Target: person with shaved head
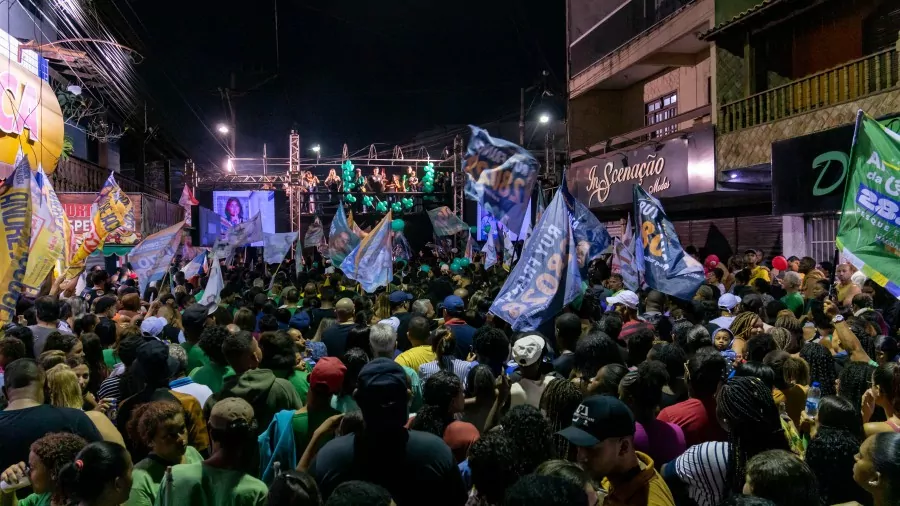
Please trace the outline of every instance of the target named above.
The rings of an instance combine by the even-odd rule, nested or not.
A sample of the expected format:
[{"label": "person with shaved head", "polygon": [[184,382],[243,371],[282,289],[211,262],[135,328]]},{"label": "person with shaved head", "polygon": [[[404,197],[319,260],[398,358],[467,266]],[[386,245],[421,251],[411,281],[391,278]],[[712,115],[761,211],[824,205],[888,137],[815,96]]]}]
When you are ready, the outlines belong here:
[{"label": "person with shaved head", "polygon": [[323,333],[322,340],[328,351],[328,356],[341,358],[346,350],[348,336],[350,331],[354,326],[355,307],[353,301],[348,298],[342,298],[335,304],[335,312],[337,319],[337,325],[332,326]]}]

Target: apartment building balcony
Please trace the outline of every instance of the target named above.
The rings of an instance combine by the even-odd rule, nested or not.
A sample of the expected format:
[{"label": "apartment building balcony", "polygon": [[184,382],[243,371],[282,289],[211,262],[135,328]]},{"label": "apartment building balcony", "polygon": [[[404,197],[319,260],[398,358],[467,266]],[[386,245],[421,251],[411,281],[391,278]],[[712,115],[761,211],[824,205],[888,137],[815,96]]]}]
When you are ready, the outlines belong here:
[{"label": "apartment building balcony", "polygon": [[720,133],[729,133],[840,105],[900,88],[900,61],[897,56],[900,52],[900,39],[897,46],[802,78],[720,106],[718,112],[718,125]]},{"label": "apartment building balcony", "polygon": [[708,29],[714,14],[714,0],[626,0],[618,4],[598,22],[584,33],[576,37],[570,36],[570,98],[575,98],[593,89],[622,89],[649,78],[669,68],[696,65],[700,53],[708,53],[709,43],[699,39],[698,34]]},{"label": "apartment building balcony", "polygon": [[[51,176],[55,192],[98,192],[110,174],[110,170],[85,160],[70,155],[68,159],[60,160],[55,171]],[[116,173],[115,177],[116,181],[125,192],[132,193],[144,193],[168,202],[169,198],[166,193],[120,173]]]}]

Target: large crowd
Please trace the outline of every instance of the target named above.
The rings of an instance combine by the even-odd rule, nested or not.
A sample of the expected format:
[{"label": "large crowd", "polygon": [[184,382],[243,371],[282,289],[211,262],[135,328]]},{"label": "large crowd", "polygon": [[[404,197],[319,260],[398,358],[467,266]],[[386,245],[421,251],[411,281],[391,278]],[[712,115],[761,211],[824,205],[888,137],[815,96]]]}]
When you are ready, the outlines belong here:
[{"label": "large crowd", "polygon": [[781,259],[776,270],[762,252],[751,250],[722,262],[714,255],[702,259],[708,277],[692,300],[678,300],[651,289],[631,291],[603,258],[591,262],[582,295],[537,329],[517,332],[489,311],[508,274],[498,265],[486,271],[481,260],[451,267],[430,256],[395,264],[392,284],[370,295],[327,262],[297,273],[289,261],[272,277],[265,265],[222,265],[225,281],[216,305],[199,305],[208,281],[203,275],[186,280],[178,257],[166,279],[144,290],[127,266],[111,274],[96,268],[86,274],[87,286],[77,294],[74,281],[48,283],[40,297],[18,299],[15,321],[2,328],[0,346],[3,391],[0,434],[0,506],[363,505],[621,506],[722,505],[786,506],[850,504],[900,506],[900,371],[898,337],[900,302],[848,264],[833,265],[806,257]]}]

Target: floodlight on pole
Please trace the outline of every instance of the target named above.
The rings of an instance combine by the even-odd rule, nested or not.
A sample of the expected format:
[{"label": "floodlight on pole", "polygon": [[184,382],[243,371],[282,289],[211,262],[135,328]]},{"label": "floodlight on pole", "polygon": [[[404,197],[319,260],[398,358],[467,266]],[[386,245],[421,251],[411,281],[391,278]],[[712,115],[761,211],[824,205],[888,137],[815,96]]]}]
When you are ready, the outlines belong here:
[{"label": "floodlight on pole", "polygon": [[221,123],[216,126],[218,132],[223,135],[227,135],[230,131],[230,129],[228,125],[223,123]]},{"label": "floodlight on pole", "polygon": [[546,124],[550,122],[551,119],[549,115],[545,113],[546,114],[541,114],[539,118],[539,122],[542,124]]},{"label": "floodlight on pole", "polygon": [[316,145],[311,148],[311,150],[314,152],[318,154],[321,150],[321,147],[318,145]]}]

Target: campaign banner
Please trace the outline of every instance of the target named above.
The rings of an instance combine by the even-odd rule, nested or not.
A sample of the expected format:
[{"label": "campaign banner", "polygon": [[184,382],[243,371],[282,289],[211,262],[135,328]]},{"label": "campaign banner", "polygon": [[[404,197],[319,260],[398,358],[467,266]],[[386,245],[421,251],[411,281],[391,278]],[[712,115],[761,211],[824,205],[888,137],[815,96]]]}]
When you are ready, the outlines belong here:
[{"label": "campaign banner", "polygon": [[393,277],[393,266],[391,240],[391,231],[392,211],[388,212],[382,220],[343,260],[340,266],[347,277],[359,282],[365,292],[372,293],[379,287],[388,286]]},{"label": "campaign banner", "polygon": [[230,261],[234,254],[234,248],[227,241],[223,240],[217,240],[212,247],[213,258],[217,260],[223,260]]},{"label": "campaign banner", "polygon": [[60,270],[66,266],[71,255],[72,230],[69,220],[53,189],[51,182],[40,166],[37,171],[32,171],[31,191],[32,199],[32,229],[30,249],[27,268],[23,282],[25,295],[32,297],[39,295],[40,287],[54,267],[59,267]]},{"label": "campaign banner", "polygon": [[204,288],[203,295],[198,301],[199,304],[209,307],[213,304],[217,304],[221,300],[220,293],[224,287],[224,280],[221,270],[221,266],[218,261],[214,261],[212,264],[206,286]]},{"label": "campaign banner", "polygon": [[[84,267],[86,258],[101,246],[108,235],[116,231],[133,233],[135,223],[133,206],[130,200],[115,181],[114,175],[110,174],[94,201],[92,206],[91,227],[83,236],[83,241],[74,253],[66,273],[66,279],[73,279]],[[126,226],[126,215],[130,215],[129,225],[133,228],[129,230]]]},{"label": "campaign banner", "polygon": [[465,193],[468,198],[479,202],[499,221],[515,232],[521,231],[522,225],[538,173],[540,164],[527,150],[511,142],[491,137],[486,130],[473,126],[469,126],[472,132],[465,157],[464,171],[467,175]]},{"label": "campaign banner", "polygon": [[434,235],[439,236],[449,236],[469,229],[469,227],[465,222],[452,212],[448,206],[443,206],[427,211],[428,216],[434,228]]},{"label": "campaign banner", "polygon": [[572,223],[580,271],[583,278],[587,277],[589,263],[593,260],[599,258],[604,251],[612,244],[612,239],[606,228],[590,210],[587,206],[578,200],[570,193],[566,184],[566,178],[565,173],[559,191],[563,193],[564,201]]},{"label": "campaign banner", "polygon": [[202,253],[196,256],[180,270],[184,273],[186,280],[202,274],[206,269],[207,252],[203,251]]},{"label": "campaign banner", "polygon": [[128,254],[127,258],[138,277],[140,288],[140,293],[144,294],[150,282],[162,280],[166,273],[181,243],[183,223],[179,223],[147,237]]},{"label": "campaign banner", "polygon": [[635,238],[635,261],[639,275],[643,276],[644,282],[651,288],[680,299],[691,300],[702,283],[706,282],[702,264],[685,253],[672,223],[666,215],[660,202],[639,185],[633,185],[633,209],[636,224],[641,230],[640,239]]},{"label": "campaign banner", "polygon": [[400,259],[408,261],[413,257],[411,248],[405,236],[401,230],[397,232],[394,232],[393,243],[393,256],[395,260]]},{"label": "campaign banner", "polygon": [[481,249],[484,254],[484,265],[486,271],[497,263],[498,257],[496,243],[496,231],[489,232],[484,247]]},{"label": "campaign banner", "polygon": [[192,226],[192,218],[191,207],[199,204],[192,194],[187,184],[185,184],[181,195],[178,202],[179,206],[183,207],[185,211],[185,217],[184,222],[187,227]]},{"label": "campaign banner", "polygon": [[252,219],[232,226],[226,233],[226,241],[233,247],[241,247],[249,244],[263,241],[263,230],[261,216],[258,212]]},{"label": "campaign banner", "polygon": [[359,244],[360,238],[350,227],[342,206],[339,205],[335,215],[330,226],[329,241],[330,245],[329,250],[329,255],[333,265],[337,267],[341,265],[343,261],[352,250]]},{"label": "campaign banner", "polygon": [[31,192],[32,174],[27,157],[20,156],[12,173],[0,188],[0,232],[3,238],[0,242],[0,264],[0,286],[2,290],[0,297],[0,326],[14,320],[16,304],[25,287],[23,283],[27,269],[32,231],[32,215],[33,205]]},{"label": "campaign banner", "polygon": [[464,257],[470,261],[474,261],[474,257],[477,246],[473,237],[471,234],[469,234],[464,252]]},{"label": "campaign banner", "polygon": [[286,233],[266,234],[263,240],[264,243],[263,256],[264,261],[269,264],[280,264],[284,259],[298,237],[298,232],[288,232]]},{"label": "campaign banner", "polygon": [[534,229],[532,236],[526,241],[520,260],[510,274],[491,307],[490,312],[509,322],[515,331],[534,330],[543,323],[554,318],[568,304],[580,295],[582,281],[577,261],[574,232],[562,193],[558,191]]},{"label": "campaign banner", "polygon": [[514,252],[514,245],[510,237],[510,233],[508,229],[504,228],[501,230],[503,241],[503,253],[502,266],[506,271],[510,270],[512,265]]},{"label": "campaign banner", "polygon": [[613,253],[611,267],[612,272],[622,276],[625,287],[629,290],[636,292],[640,286],[639,278],[635,266],[634,242],[631,224],[631,217],[629,213],[622,239],[614,238]]},{"label": "campaign banner", "polygon": [[309,227],[303,241],[307,247],[316,247],[325,241],[325,237],[324,228],[318,216],[316,216],[313,223]]},{"label": "campaign banner", "polygon": [[850,167],[836,243],[843,255],[869,278],[885,288],[894,296],[900,298],[900,135],[879,122],[860,111],[857,118],[857,124],[850,156]]}]

